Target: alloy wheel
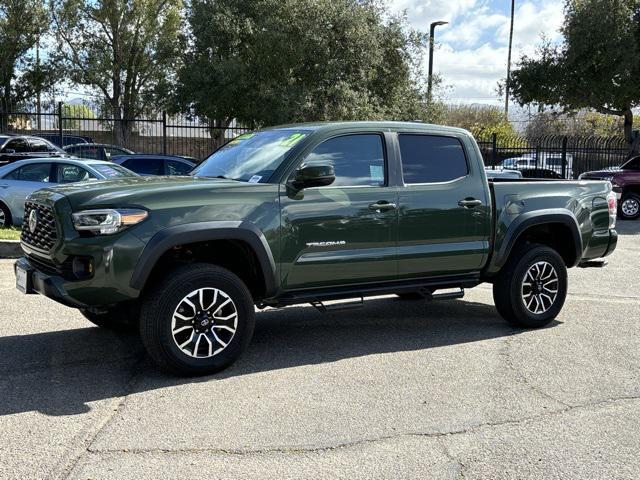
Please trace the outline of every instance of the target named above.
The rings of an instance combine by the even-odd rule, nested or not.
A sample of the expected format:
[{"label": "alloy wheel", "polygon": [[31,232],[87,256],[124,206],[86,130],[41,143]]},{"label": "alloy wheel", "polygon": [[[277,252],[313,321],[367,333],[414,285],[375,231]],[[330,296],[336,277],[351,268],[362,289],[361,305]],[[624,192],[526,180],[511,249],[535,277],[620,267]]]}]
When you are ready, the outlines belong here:
[{"label": "alloy wheel", "polygon": [[6,216],[3,210],[0,207],[0,227],[5,227],[6,225]]},{"label": "alloy wheel", "polygon": [[621,209],[624,215],[630,217],[637,215],[640,209],[640,204],[637,199],[632,198],[628,198],[622,202]]},{"label": "alloy wheel", "polygon": [[556,300],[559,286],[558,275],[554,267],[549,263],[545,261],[541,261],[533,264],[527,271],[524,277],[521,287],[521,293],[522,299],[527,310],[534,314],[542,314],[548,311],[552,307]]},{"label": "alloy wheel", "polygon": [[178,348],[185,354],[191,357],[200,359],[212,357],[219,354],[230,344],[234,337],[238,326],[238,312],[235,304],[229,295],[220,289],[212,288],[201,288],[191,292],[182,299],[173,313],[171,327],[173,340]]}]

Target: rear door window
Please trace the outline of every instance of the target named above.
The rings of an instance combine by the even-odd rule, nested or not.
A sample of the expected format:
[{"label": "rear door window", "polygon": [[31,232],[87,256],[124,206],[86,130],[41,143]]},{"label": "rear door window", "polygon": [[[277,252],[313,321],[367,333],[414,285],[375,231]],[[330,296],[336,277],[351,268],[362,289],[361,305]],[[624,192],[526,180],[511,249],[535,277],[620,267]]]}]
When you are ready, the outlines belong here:
[{"label": "rear door window", "polygon": [[400,147],[404,180],[405,184],[438,183],[451,181],[466,176],[469,172],[464,150],[458,138],[432,135],[412,134],[400,134],[398,138]]},{"label": "rear door window", "polygon": [[23,138],[16,138],[11,140],[7,143],[3,149],[3,151],[12,150],[16,153],[20,153],[29,152],[29,146],[27,141]]},{"label": "rear door window", "polygon": [[162,159],[152,158],[131,158],[123,163],[123,166],[137,173],[144,175],[164,175],[164,167]]},{"label": "rear door window", "polygon": [[4,177],[5,179],[12,180],[39,182],[45,183],[50,181],[51,163],[36,163],[32,164],[26,165],[15,170]]}]

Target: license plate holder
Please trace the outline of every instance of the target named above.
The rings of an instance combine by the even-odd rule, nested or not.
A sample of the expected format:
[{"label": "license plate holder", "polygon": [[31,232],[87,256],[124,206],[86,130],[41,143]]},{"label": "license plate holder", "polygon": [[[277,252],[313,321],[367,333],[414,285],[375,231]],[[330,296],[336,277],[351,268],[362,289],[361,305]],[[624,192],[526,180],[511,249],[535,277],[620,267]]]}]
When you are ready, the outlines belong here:
[{"label": "license plate holder", "polygon": [[31,271],[28,270],[18,265],[15,270],[16,276],[16,288],[24,294],[31,293],[33,289],[32,284]]}]

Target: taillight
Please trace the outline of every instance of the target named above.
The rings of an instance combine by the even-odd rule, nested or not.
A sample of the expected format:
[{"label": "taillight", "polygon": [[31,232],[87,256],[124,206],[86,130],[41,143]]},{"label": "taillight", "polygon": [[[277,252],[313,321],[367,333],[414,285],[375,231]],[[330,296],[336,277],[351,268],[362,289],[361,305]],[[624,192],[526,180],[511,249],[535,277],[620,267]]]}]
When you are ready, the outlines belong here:
[{"label": "taillight", "polygon": [[607,196],[608,209],[609,215],[609,228],[614,228],[616,224],[617,210],[617,197],[615,192],[611,191]]}]

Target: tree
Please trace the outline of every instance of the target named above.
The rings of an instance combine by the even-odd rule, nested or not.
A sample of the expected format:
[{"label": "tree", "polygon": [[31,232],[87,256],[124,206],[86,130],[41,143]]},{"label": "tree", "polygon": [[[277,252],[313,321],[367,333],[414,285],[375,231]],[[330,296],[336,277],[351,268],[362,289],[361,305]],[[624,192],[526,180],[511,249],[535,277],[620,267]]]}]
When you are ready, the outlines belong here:
[{"label": "tree", "polygon": [[539,138],[539,137],[556,135],[584,137],[593,136],[608,137],[621,136],[623,129],[623,119],[620,117],[602,114],[592,111],[581,111],[576,113],[566,114],[559,114],[552,112],[540,112],[533,116],[527,124],[524,135],[528,138]]},{"label": "tree", "polygon": [[64,130],[75,129],[80,129],[82,120],[89,119],[95,119],[94,112],[85,104],[65,104],[62,107],[62,116],[64,118],[62,125]]},{"label": "tree", "polygon": [[539,48],[537,59],[525,56],[519,61],[519,67],[512,73],[511,86],[514,96],[521,105],[535,103],[542,105],[559,106],[564,113],[588,108],[603,114],[624,117],[624,135],[628,142],[632,141],[633,108],[640,104],[640,89],[637,82],[640,77],[640,0],[566,0],[565,19],[562,29],[564,40],[561,45],[554,45],[547,41]]},{"label": "tree", "polygon": [[180,47],[179,37],[181,24],[182,0],[52,0],[56,33],[61,45],[60,56],[65,64],[66,72],[73,83],[86,86],[97,91],[103,98],[103,102],[115,120],[114,133],[118,143],[124,144],[132,129],[131,119],[138,117],[148,105],[157,105],[162,102],[160,93],[165,91],[167,83],[171,78]]},{"label": "tree", "polygon": [[344,119],[376,119],[380,118],[417,119],[428,117],[424,80],[419,71],[420,55],[427,38],[423,35],[408,28],[405,17],[390,16],[378,2],[354,0],[193,0],[188,13],[191,41],[178,76],[177,98],[180,109],[210,120],[223,131],[233,119],[246,123],[269,125],[287,122]]},{"label": "tree", "polygon": [[465,106],[455,106],[445,109],[441,123],[466,129],[470,131],[477,138],[483,137],[494,133],[501,137],[515,136],[517,134],[511,123],[507,119],[503,110],[494,106],[469,105]]},{"label": "tree", "polygon": [[1,115],[25,100],[38,91],[42,90],[56,80],[51,64],[47,62],[40,65],[35,61],[33,50],[40,36],[46,32],[49,23],[47,10],[40,0],[4,0],[0,3],[0,118],[3,122],[0,127],[3,131],[6,127],[7,115]]}]

